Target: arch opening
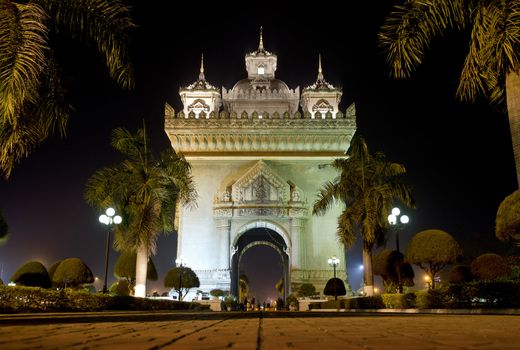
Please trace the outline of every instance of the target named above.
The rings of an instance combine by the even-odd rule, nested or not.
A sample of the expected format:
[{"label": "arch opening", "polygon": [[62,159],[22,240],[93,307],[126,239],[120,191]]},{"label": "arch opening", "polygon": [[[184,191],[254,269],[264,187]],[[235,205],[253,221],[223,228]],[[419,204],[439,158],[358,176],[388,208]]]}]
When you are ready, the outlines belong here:
[{"label": "arch opening", "polygon": [[[284,300],[288,291],[287,288],[289,279],[288,272],[289,261],[288,248],[283,237],[278,233],[270,228],[262,227],[256,227],[243,232],[236,241],[235,248],[235,253],[232,258],[231,279],[231,293],[240,298],[239,302],[243,302],[245,295],[241,294],[240,282],[241,276],[245,274],[249,288],[248,301],[255,296],[255,303],[273,303],[279,296]],[[280,293],[276,290],[275,285],[282,279],[282,292]]]}]

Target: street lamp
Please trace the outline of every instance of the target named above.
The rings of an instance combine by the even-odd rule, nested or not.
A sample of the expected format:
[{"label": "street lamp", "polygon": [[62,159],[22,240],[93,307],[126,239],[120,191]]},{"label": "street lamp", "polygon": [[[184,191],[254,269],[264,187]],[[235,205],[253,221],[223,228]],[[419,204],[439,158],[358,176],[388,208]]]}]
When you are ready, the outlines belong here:
[{"label": "street lamp", "polygon": [[402,215],[400,209],[395,206],[392,210],[390,215],[388,215],[388,221],[394,229],[396,233],[396,250],[398,254],[398,259],[399,259],[397,268],[398,270],[398,292],[401,293],[403,292],[402,288],[401,275],[401,262],[399,242],[399,232],[402,227],[409,222],[410,218],[406,215]]},{"label": "street lamp", "polygon": [[112,225],[116,225],[122,223],[122,217],[118,215],[115,215],[115,210],[111,207],[106,210],[105,214],[99,215],[99,221],[107,226],[106,252],[105,259],[105,272],[103,289],[103,293],[108,293],[107,284],[109,254],[110,237]]},{"label": "street lamp", "polygon": [[340,261],[336,256],[332,256],[334,257],[328,259],[328,262],[329,266],[333,266],[334,274],[334,294],[335,300],[337,300],[336,279],[336,266],[339,265]]},{"label": "street lamp", "polygon": [[182,255],[174,261],[176,262],[176,263],[179,268],[179,287],[178,300],[181,301],[182,297],[182,282],[183,266],[183,259]]}]

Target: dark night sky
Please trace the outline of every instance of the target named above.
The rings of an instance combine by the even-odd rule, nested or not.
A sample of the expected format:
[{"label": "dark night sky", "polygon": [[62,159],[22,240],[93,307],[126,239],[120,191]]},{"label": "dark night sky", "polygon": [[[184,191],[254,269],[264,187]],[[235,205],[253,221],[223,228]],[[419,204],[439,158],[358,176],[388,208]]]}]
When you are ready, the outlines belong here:
[{"label": "dark night sky", "polygon": [[[285,81],[291,88],[306,86],[316,80],[317,53],[322,53],[325,78],[330,82],[343,87],[342,110],[355,101],[357,110],[358,133],[364,135],[371,149],[384,151],[389,159],[404,164],[408,171],[407,180],[414,190],[418,209],[408,212],[412,221],[403,233],[403,242],[415,233],[428,228],[444,229],[462,242],[470,242],[482,250],[495,249],[494,222],[496,210],[502,199],[516,188],[512,149],[506,115],[489,107],[482,101],[473,105],[456,101],[454,95],[466,48],[465,34],[456,34],[449,40],[436,40],[423,65],[410,80],[398,81],[388,78],[388,69],[376,41],[376,34],[390,5],[344,5],[344,10],[315,10],[302,4],[242,9],[169,2],[155,6],[141,0],[134,5],[134,17],[139,27],[134,31],[132,55],[136,72],[136,89],[130,92],[120,90],[108,77],[95,52],[68,41],[60,42],[58,53],[64,69],[63,74],[75,111],[71,117],[68,136],[63,140],[53,137],[17,166],[9,181],[0,181],[0,205],[10,226],[10,238],[0,249],[0,268],[2,280],[6,281],[20,264],[32,259],[38,259],[48,266],[57,260],[72,256],[81,257],[99,277],[103,277],[105,232],[97,220],[99,214],[84,202],[82,194],[85,181],[96,169],[121,161],[120,157],[109,146],[110,130],[121,125],[135,131],[145,120],[156,150],[168,148],[168,141],[163,129],[163,111],[166,100],[178,111],[182,106],[178,94],[179,86],[188,84],[197,79],[200,53],[204,51],[206,79],[214,85],[229,88],[245,76],[244,55],[258,47],[258,27],[264,26],[264,42],[267,49],[278,55],[277,77]],[[175,260],[176,236],[160,238],[158,254],[154,259],[159,272],[159,281],[151,283],[149,289],[162,289],[162,279]],[[347,261],[353,289],[360,285],[360,249],[356,247],[348,254]],[[117,254],[111,254],[111,266]],[[250,264],[256,263],[252,253]]]}]

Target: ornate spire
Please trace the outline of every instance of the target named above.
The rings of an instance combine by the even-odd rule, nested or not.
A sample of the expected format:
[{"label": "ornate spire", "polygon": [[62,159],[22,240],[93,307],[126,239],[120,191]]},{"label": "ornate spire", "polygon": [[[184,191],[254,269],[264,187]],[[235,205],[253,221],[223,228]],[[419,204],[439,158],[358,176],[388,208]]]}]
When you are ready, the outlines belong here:
[{"label": "ornate spire", "polygon": [[201,63],[199,77],[199,81],[205,81],[204,70],[204,65],[203,54],[201,54]]},{"label": "ornate spire", "polygon": [[340,88],[336,88],[325,80],[323,73],[321,57],[321,54],[319,54],[318,69],[318,74],[317,79],[315,83],[303,89],[306,90],[336,90],[340,91]]},{"label": "ornate spire", "polygon": [[321,58],[321,54],[319,54],[319,60],[318,75],[317,80],[318,82],[323,81],[324,81],[324,78],[322,70]]},{"label": "ornate spire", "polygon": [[264,50],[263,41],[263,28],[261,25],[260,30],[260,35],[258,51],[261,52],[265,51]]}]

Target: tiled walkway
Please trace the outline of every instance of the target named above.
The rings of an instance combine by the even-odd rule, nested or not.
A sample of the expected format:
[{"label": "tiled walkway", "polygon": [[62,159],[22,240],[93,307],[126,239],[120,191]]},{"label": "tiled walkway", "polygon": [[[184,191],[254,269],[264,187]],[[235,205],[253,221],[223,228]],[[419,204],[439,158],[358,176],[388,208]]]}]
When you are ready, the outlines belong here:
[{"label": "tiled walkway", "polygon": [[199,349],[305,349],[322,350],[355,349],[520,349],[520,316],[462,315],[365,315],[313,314],[207,313],[175,313],[87,313],[83,314],[65,314],[0,316],[0,349]]}]

